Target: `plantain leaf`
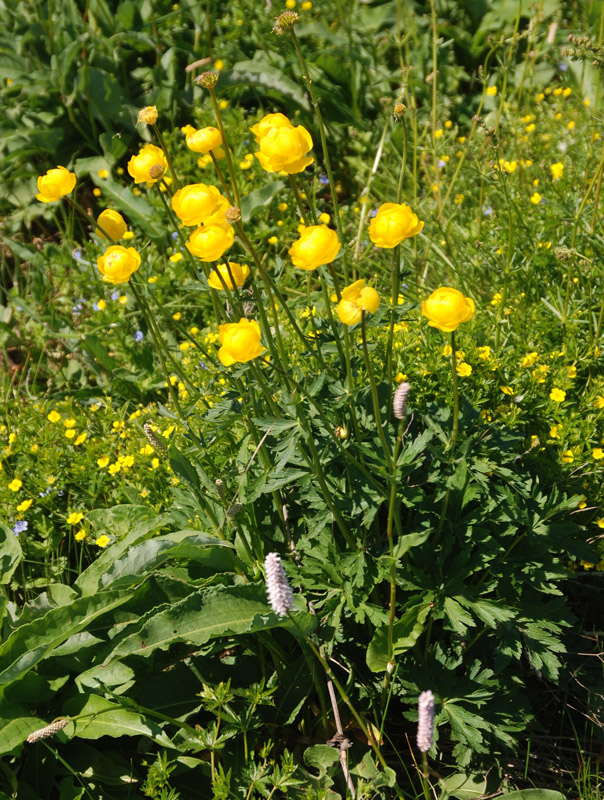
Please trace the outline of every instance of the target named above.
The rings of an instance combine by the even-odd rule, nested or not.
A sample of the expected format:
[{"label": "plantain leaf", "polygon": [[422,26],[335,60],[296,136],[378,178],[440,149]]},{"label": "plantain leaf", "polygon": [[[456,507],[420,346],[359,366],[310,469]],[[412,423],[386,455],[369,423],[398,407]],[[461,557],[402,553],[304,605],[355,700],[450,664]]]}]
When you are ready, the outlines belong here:
[{"label": "plantain leaf", "polygon": [[0,584],[8,584],[14,572],[21,560],[22,556],[21,546],[16,536],[10,528],[3,523],[0,523]]},{"label": "plantain leaf", "polygon": [[[63,710],[66,715],[84,717],[75,721],[75,735],[80,738],[89,739],[98,739],[104,736],[108,736],[116,738],[124,736],[138,736],[143,735],[155,738],[161,735],[162,729],[157,724],[138,712],[124,708],[119,704],[94,694],[72,696],[65,704]],[[87,717],[82,715],[92,715]]]},{"label": "plantain leaf", "polygon": [[96,593],[92,596],[80,598],[71,604],[50,609],[46,614],[16,629],[0,647],[0,684],[7,684],[24,674],[38,663],[56,647],[73,635],[85,629],[95,619],[108,611],[121,605],[133,596],[130,592],[113,591]]}]

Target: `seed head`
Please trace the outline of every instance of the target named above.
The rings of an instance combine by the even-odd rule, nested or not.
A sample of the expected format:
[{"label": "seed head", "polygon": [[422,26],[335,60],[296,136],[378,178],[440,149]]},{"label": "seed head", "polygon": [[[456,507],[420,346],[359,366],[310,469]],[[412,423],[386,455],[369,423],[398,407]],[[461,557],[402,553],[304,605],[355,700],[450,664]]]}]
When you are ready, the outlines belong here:
[{"label": "seed head", "polygon": [[406,105],[401,102],[397,102],[394,107],[393,111],[396,119],[400,119],[405,113],[406,109]]},{"label": "seed head", "polygon": [[70,720],[66,718],[58,720],[43,728],[30,733],[27,738],[27,743],[34,743],[52,736],[62,730],[67,725]]},{"label": "seed head", "polygon": [[195,82],[202,86],[202,87],[210,90],[214,88],[218,82],[219,72],[209,71],[204,72],[196,78],[195,77]]},{"label": "seed head", "polygon": [[434,696],[432,692],[428,690],[421,693],[418,700],[418,714],[417,745],[419,750],[423,753],[429,751],[433,745],[434,731]]},{"label": "seed head", "polygon": [[282,34],[290,30],[292,30],[299,17],[298,13],[291,11],[285,11],[276,18],[274,24],[273,31],[278,34]]},{"label": "seed head", "polygon": [[147,106],[139,111],[137,124],[143,123],[145,124],[152,125],[156,123],[158,118],[158,112],[156,106]]},{"label": "seed head", "polygon": [[286,616],[289,611],[293,609],[294,605],[294,600],[292,591],[278,554],[276,553],[269,553],[266,557],[265,562],[266,586],[269,604],[277,616]]},{"label": "seed head", "polygon": [[165,171],[163,165],[159,164],[155,164],[150,167],[149,171],[149,175],[153,180],[157,180],[162,177]]},{"label": "seed head", "polygon": [[230,223],[240,221],[242,216],[241,211],[238,207],[234,206],[228,208],[225,213],[226,220]]}]

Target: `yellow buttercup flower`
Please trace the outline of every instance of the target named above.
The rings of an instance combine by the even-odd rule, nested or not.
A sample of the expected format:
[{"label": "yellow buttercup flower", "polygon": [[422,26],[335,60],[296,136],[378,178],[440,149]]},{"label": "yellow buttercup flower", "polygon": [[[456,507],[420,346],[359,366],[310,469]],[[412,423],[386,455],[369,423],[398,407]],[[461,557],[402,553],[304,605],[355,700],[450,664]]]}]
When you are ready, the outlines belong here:
[{"label": "yellow buttercup flower", "polygon": [[220,290],[224,290],[224,284],[230,290],[234,289],[233,282],[238,287],[243,286],[250,273],[250,269],[248,265],[241,265],[235,262],[228,262],[228,264],[219,264],[216,269],[212,270],[208,279],[208,285],[212,288]]},{"label": "yellow buttercup flower", "polygon": [[265,350],[261,344],[261,330],[256,320],[249,320],[242,317],[238,323],[228,323],[219,326],[219,341],[221,345],[217,355],[224,366],[229,366],[237,362],[247,362],[263,354]]},{"label": "yellow buttercup flower", "polygon": [[[185,134],[187,147],[194,152],[203,154],[207,154],[220,148],[222,144],[222,135],[218,129],[210,126],[197,130],[188,125]],[[213,153],[218,157],[218,153]]]},{"label": "yellow buttercup flower", "polygon": [[558,388],[552,388],[552,389],[549,395],[550,399],[556,402],[563,402],[566,397],[566,392]]},{"label": "yellow buttercup flower", "polygon": [[22,485],[23,485],[21,480],[17,478],[14,478],[8,485],[9,490],[14,491],[12,492],[17,492],[21,489]]},{"label": "yellow buttercup flower", "polygon": [[251,128],[256,137],[260,149],[255,154],[263,168],[269,172],[278,172],[283,171],[289,174],[300,173],[308,166],[314,162],[314,157],[306,155],[313,147],[312,138],[306,129],[300,125],[295,128],[283,114],[271,114],[264,118],[256,125]]},{"label": "yellow buttercup flower", "polygon": [[496,85],[491,86],[487,87],[486,91],[486,95],[491,96],[496,96],[497,94],[498,89]]},{"label": "yellow buttercup flower", "polygon": [[60,421],[61,420],[61,416],[56,410],[52,410],[47,416],[48,421],[52,423],[56,423]]},{"label": "yellow buttercup flower", "polygon": [[[34,500],[30,499],[26,499],[18,505],[16,509],[18,513],[23,513],[28,510],[31,506]],[[593,458],[596,458],[595,454]],[[596,452],[595,450],[594,453]]]},{"label": "yellow buttercup flower", "polygon": [[562,162],[558,162],[551,165],[550,168],[552,175],[553,180],[555,181],[561,178],[563,174],[564,169],[564,165]]},{"label": "yellow buttercup flower", "polygon": [[98,257],[97,264],[99,270],[105,281],[114,284],[124,283],[128,281],[131,275],[139,268],[141,261],[141,256],[135,248],[125,248],[119,245],[113,245],[108,248],[103,255]]},{"label": "yellow buttercup flower", "polygon": [[295,267],[305,270],[314,270],[320,266],[333,262],[340,250],[341,246],[336,232],[330,229],[325,225],[318,225],[305,228],[299,239],[294,242],[288,252]]},{"label": "yellow buttercup flower", "polygon": [[132,156],[127,166],[128,172],[136,183],[145,183],[149,187],[155,183],[164,175],[168,168],[167,160],[164,153],[161,148],[151,144],[146,144],[140,151],[138,155]]},{"label": "yellow buttercup flower", "polygon": [[197,228],[191,233],[189,239],[186,244],[188,250],[194,255],[205,261],[216,261],[220,259],[226,250],[230,248],[234,240],[234,230],[232,226],[227,224],[214,224],[212,225],[204,225]]},{"label": "yellow buttercup flower", "polygon": [[106,238],[104,231],[114,241],[119,241],[123,236],[127,229],[127,224],[120,213],[112,209],[105,209],[99,216],[97,221],[103,230],[96,228],[94,233],[101,238]]},{"label": "yellow buttercup flower", "polygon": [[71,512],[67,518],[66,522],[70,525],[74,525],[78,524],[82,520],[84,516],[82,512]]},{"label": "yellow buttercup flower", "polygon": [[364,279],[360,279],[342,290],[341,297],[336,310],[340,321],[349,326],[359,323],[362,319],[363,312],[374,313],[379,308],[380,302],[380,297],[376,290],[371,287],[366,287]]},{"label": "yellow buttercup flower", "polygon": [[474,301],[470,298],[465,297],[459,290],[449,287],[440,287],[431,294],[427,300],[422,302],[422,312],[429,320],[429,325],[445,332],[455,331],[460,324],[468,320],[473,316],[475,309]]},{"label": "yellow buttercup flower", "polygon": [[220,191],[214,186],[199,183],[185,186],[177,191],[171,199],[172,207],[177,216],[185,226],[212,225],[220,225],[226,222],[226,211],[229,207],[229,201],[221,195]]},{"label": "yellow buttercup flower", "polygon": [[110,542],[111,541],[110,537],[104,534],[96,538],[95,543],[98,547],[103,548],[107,546]]},{"label": "yellow buttercup flower", "polygon": [[419,233],[424,225],[406,204],[384,203],[379,208],[375,217],[370,221],[369,230],[370,239],[378,248],[394,248],[405,239],[412,237]]},{"label": "yellow buttercup flower", "polygon": [[76,183],[76,175],[62,166],[47,171],[44,176],[38,177],[37,182],[38,193],[36,197],[40,202],[47,203],[56,202],[63,196],[72,192]]}]

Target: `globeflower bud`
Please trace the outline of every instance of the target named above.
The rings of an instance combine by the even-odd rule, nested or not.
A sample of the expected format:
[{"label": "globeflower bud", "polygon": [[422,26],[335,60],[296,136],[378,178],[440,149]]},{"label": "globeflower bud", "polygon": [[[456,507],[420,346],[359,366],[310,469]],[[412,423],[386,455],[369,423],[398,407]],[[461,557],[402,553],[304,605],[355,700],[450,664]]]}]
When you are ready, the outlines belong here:
[{"label": "globeflower bud", "polygon": [[461,323],[467,321],[473,316],[475,309],[475,302],[470,298],[466,298],[459,290],[449,287],[440,287],[431,294],[426,301],[422,301],[422,314],[428,318],[429,325],[445,332],[454,332]]},{"label": "globeflower bud", "polygon": [[234,230],[232,226],[227,224],[212,224],[199,227],[191,233],[189,239],[186,244],[188,250],[194,255],[205,261],[216,261],[220,259],[225,251],[230,248],[234,240]]},{"label": "globeflower bud", "polygon": [[224,366],[229,366],[237,362],[244,363],[263,354],[265,350],[261,344],[261,330],[256,320],[248,320],[244,317],[237,323],[228,323],[219,326],[219,341],[221,345],[217,355]]},{"label": "globeflower bud", "polygon": [[115,242],[119,241],[123,236],[127,229],[127,224],[120,213],[113,209],[105,209],[99,216],[97,220],[98,224],[102,228],[96,228],[94,233],[101,238],[106,238],[105,233]]},{"label": "globeflower bud", "polygon": [[38,193],[36,197],[40,202],[47,203],[56,202],[63,196],[72,192],[76,183],[76,174],[69,172],[63,165],[56,168],[48,170],[44,176],[38,177],[37,182]]},{"label": "globeflower bud", "polygon": [[153,185],[167,170],[168,166],[166,158],[162,149],[152,144],[146,144],[140,151],[138,155],[132,157],[127,166],[128,172],[136,183],[145,183],[149,187]]},{"label": "globeflower bud", "polygon": [[218,148],[222,145],[222,135],[218,129],[210,126],[197,130],[187,125],[188,129],[185,133],[187,147],[192,151],[197,153],[206,154]]},{"label": "globeflower bud", "polygon": [[394,248],[405,239],[412,237],[419,233],[424,225],[406,204],[385,203],[380,206],[375,217],[370,221],[369,232],[370,239],[378,248]]},{"label": "globeflower bud", "polygon": [[156,106],[147,106],[139,111],[138,117],[137,124],[144,123],[144,124],[153,125],[157,122],[158,116],[158,112]]},{"label": "globeflower bud", "polygon": [[125,248],[119,245],[112,245],[107,249],[103,255],[98,257],[97,262],[98,268],[105,281],[114,284],[124,283],[128,281],[131,275],[139,268],[141,261],[141,257],[135,248]]},{"label": "globeflower bud", "polygon": [[288,252],[294,265],[301,269],[310,271],[316,269],[321,265],[332,263],[340,251],[341,246],[336,232],[330,229],[325,225],[306,227],[298,240],[294,242]]},{"label": "globeflower bud", "polygon": [[241,265],[235,262],[228,262],[228,264],[219,264],[210,274],[208,280],[208,285],[212,288],[219,290],[223,290],[225,285],[231,291],[235,286],[240,287],[244,285],[246,280],[250,273],[250,269],[248,265]]},{"label": "globeflower bud", "polygon": [[379,308],[380,302],[380,297],[376,290],[371,287],[365,287],[365,281],[361,279],[342,290],[341,299],[336,309],[340,321],[347,325],[353,325],[359,323],[362,319],[362,312],[374,313]]},{"label": "globeflower bud", "polygon": [[185,226],[210,225],[221,225],[225,223],[225,213],[229,205],[228,200],[222,196],[217,188],[200,183],[184,186],[175,193],[171,200],[172,207],[176,215]]}]

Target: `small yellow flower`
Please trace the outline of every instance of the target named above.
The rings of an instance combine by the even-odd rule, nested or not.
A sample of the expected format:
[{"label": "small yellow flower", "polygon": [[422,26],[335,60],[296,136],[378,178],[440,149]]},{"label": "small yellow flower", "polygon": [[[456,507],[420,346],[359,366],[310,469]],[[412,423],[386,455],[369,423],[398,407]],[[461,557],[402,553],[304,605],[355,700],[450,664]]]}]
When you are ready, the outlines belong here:
[{"label": "small yellow flower", "polygon": [[78,435],[74,442],[74,446],[78,446],[82,444],[86,439],[88,434],[85,431]]},{"label": "small yellow flower", "polygon": [[574,130],[575,126],[575,121],[571,120],[566,126],[569,131],[570,131]]},{"label": "small yellow flower", "polygon": [[462,377],[466,377],[472,374],[472,366],[466,362],[462,362],[457,365],[456,370],[458,375]]},{"label": "small yellow flower", "polygon": [[116,462],[116,463],[110,465],[108,469],[109,473],[112,475],[117,474],[121,469],[121,464],[120,464]]},{"label": "small yellow flower", "polygon": [[498,89],[496,85],[491,86],[487,87],[486,91],[486,95],[491,96],[496,96],[498,91]]},{"label": "small yellow flower", "polygon": [[96,309],[100,311],[104,310],[106,307],[106,301],[103,299],[99,299],[96,304]]},{"label": "small yellow flower", "polygon": [[151,464],[153,469],[158,469],[160,465],[160,460],[157,458],[153,458]]},{"label": "small yellow flower", "polygon": [[33,500],[31,499],[27,499],[22,502],[18,505],[16,509],[18,513],[23,513],[28,510],[31,506],[33,502]]},{"label": "small yellow flower", "polygon": [[60,421],[61,420],[61,416],[60,415],[56,410],[52,410],[48,415],[47,418],[51,423],[56,423]]},{"label": "small yellow flower", "polygon": [[95,543],[98,547],[103,548],[104,548],[109,544],[111,540],[109,536],[108,536],[104,534],[96,538]]},{"label": "small yellow flower", "polygon": [[76,512],[74,511],[69,514],[66,521],[68,525],[76,525],[81,522],[84,516],[83,512]]},{"label": "small yellow flower", "polygon": [[214,64],[214,69],[217,71],[222,71],[224,68],[224,62],[222,59],[218,59]]},{"label": "small yellow flower", "polygon": [[75,438],[76,434],[76,430],[71,428],[70,428],[65,431],[65,437],[69,439],[71,439]]},{"label": "small yellow flower", "polygon": [[552,178],[554,181],[558,180],[562,177],[564,169],[564,164],[561,162],[557,162],[549,166],[552,174]]},{"label": "small yellow flower", "polygon": [[97,459],[97,464],[99,468],[103,469],[108,465],[110,460],[109,457],[101,457]]},{"label": "small yellow flower", "polygon": [[552,388],[552,389],[549,395],[550,399],[555,402],[559,403],[564,401],[566,397],[566,392],[558,388]]},{"label": "small yellow flower", "polygon": [[269,244],[274,245],[278,244],[278,238],[275,236],[271,236],[270,238],[269,236],[268,242]]},{"label": "small yellow flower", "polygon": [[561,459],[562,463],[572,463],[574,460],[574,455],[572,451],[570,450],[566,450],[561,453]]},{"label": "small yellow flower", "polygon": [[76,541],[81,541],[86,538],[86,531],[83,529],[81,529],[75,533],[74,537]]},{"label": "small yellow flower", "polygon": [[600,460],[604,458],[604,450],[601,448],[594,448],[592,452],[592,457],[596,460]]},{"label": "small yellow flower", "polygon": [[514,389],[510,386],[505,385],[507,386],[500,386],[500,390],[505,394],[509,396],[513,395],[514,393]]},{"label": "small yellow flower", "polygon": [[109,171],[105,169],[101,169],[97,171],[97,173],[98,177],[102,179],[107,179],[109,175]]},{"label": "small yellow flower", "polygon": [[438,129],[434,131],[434,138],[437,139],[443,136],[444,132],[443,129]]},{"label": "small yellow flower", "polygon": [[532,194],[530,198],[530,202],[536,205],[541,203],[542,197],[538,192],[536,192]]},{"label": "small yellow flower", "polygon": [[559,426],[555,425],[550,427],[549,436],[553,439],[559,439],[560,437],[558,430],[558,427]]}]

